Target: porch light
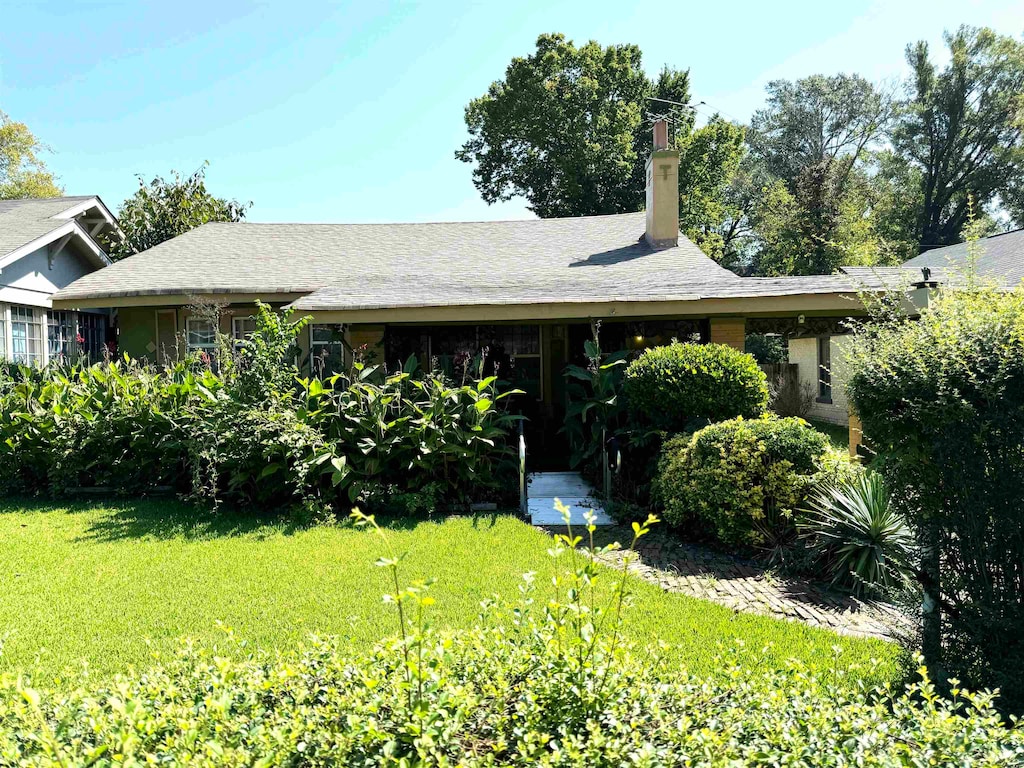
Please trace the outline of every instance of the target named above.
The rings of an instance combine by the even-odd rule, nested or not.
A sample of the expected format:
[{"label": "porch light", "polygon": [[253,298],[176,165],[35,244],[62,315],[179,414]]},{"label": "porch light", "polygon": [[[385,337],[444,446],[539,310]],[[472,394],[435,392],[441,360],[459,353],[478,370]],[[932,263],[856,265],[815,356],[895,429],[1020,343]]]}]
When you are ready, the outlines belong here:
[{"label": "porch light", "polygon": [[633,338],[637,344],[642,344],[644,341],[644,336],[642,335],[637,335]]}]

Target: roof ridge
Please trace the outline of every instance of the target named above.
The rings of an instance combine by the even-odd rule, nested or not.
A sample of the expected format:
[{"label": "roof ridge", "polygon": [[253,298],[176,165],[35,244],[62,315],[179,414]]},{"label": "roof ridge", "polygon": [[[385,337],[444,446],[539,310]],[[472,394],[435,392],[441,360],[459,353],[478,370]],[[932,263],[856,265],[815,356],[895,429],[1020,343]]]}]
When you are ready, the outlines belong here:
[{"label": "roof ridge", "polygon": [[412,226],[446,226],[462,224],[517,224],[589,220],[633,216],[637,216],[645,211],[622,213],[543,218],[539,217],[528,219],[474,220],[431,221],[427,222],[288,222],[258,222],[245,220],[234,222],[208,222],[202,226],[213,224],[265,226],[351,226],[355,227],[386,226],[397,226],[401,227]]}]

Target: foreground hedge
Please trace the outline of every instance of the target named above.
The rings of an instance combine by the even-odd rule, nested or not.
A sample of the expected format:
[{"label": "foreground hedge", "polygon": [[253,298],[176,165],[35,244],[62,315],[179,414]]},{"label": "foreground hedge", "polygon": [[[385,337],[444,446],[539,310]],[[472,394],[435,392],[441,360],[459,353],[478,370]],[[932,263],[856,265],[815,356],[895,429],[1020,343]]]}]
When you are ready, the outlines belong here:
[{"label": "foreground hedge", "polygon": [[720,673],[707,679],[620,652],[592,659],[581,680],[575,654],[561,652],[551,633],[520,633],[511,627],[428,637],[415,664],[425,671],[422,696],[410,696],[402,643],[388,642],[366,657],[344,653],[334,641],[316,641],[296,654],[273,658],[261,656],[235,661],[190,647],[168,666],[63,696],[36,692],[7,677],[0,686],[0,764],[45,766],[126,765],[255,765],[670,766],[793,765],[840,766],[1011,765],[1024,758],[1024,733],[1004,728],[988,696],[963,694],[952,703],[936,698],[927,682],[897,694],[861,691],[838,670],[814,671],[798,666],[757,672],[756,652],[735,652],[722,657]]},{"label": "foreground hedge", "polygon": [[1005,689],[1007,709],[1024,713],[1024,291],[974,285],[966,274],[964,290],[945,289],[931,299],[918,320],[906,321],[900,314],[881,311],[853,335],[849,353],[848,395],[863,424],[870,447],[878,453],[877,464],[893,494],[894,503],[915,529],[923,557],[914,571],[933,608],[925,613],[922,648],[931,665],[975,686],[999,686]]}]

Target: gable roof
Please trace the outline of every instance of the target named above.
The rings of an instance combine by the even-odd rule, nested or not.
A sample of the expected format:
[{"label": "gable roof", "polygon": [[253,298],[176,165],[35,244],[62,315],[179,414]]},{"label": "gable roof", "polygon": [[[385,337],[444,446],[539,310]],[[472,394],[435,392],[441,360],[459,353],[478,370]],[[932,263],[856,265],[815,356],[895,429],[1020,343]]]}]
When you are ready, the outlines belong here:
[{"label": "gable roof", "polygon": [[295,305],[303,309],[344,309],[366,306],[438,306],[469,303],[539,303],[604,299],[610,294],[649,297],[692,292],[692,286],[747,282],[714,262],[683,236],[677,247],[655,250],[643,240],[646,216],[642,213],[517,221],[416,224],[296,224],[210,223],[82,278],[54,295],[60,301],[191,294],[268,294],[306,296]]},{"label": "gable roof", "polygon": [[[990,236],[977,241],[977,257],[975,267],[978,275],[996,280],[1011,288],[1024,279],[1024,228]],[[968,268],[969,243],[960,243],[927,251],[905,262],[902,266],[917,273],[917,279],[920,279],[920,268],[928,267],[937,273],[959,272],[965,274]]]},{"label": "gable roof", "polygon": [[115,231],[116,223],[106,207],[97,196],[75,196],[37,199],[0,200],[0,266],[66,236],[76,239],[82,251],[99,267],[110,263],[103,249],[75,217],[96,209]]}]

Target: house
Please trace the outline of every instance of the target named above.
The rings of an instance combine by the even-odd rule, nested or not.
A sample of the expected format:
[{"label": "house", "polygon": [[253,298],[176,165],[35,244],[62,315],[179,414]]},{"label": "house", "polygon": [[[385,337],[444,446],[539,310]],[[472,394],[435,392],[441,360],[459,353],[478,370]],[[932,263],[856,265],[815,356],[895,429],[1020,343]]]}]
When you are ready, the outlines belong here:
[{"label": "house", "polygon": [[97,196],[40,199],[0,200],[0,358],[28,364],[39,364],[84,353],[95,359],[102,357],[108,338],[108,312],[106,308],[84,308],[80,310],[53,308],[51,298],[55,292],[110,264],[104,243],[121,236],[115,218]]},{"label": "house", "polygon": [[[455,367],[482,348],[528,396],[531,424],[561,425],[565,364],[580,358],[593,321],[600,320],[603,349],[642,348],[680,338],[724,343],[742,349],[747,332],[774,330],[815,339],[838,333],[845,318],[860,311],[855,292],[847,276],[742,278],[716,264],[678,231],[678,153],[667,148],[663,124],[655,126],[655,146],[647,165],[646,212],[613,215],[525,221],[413,224],[299,224],[211,223],[77,280],[54,294],[54,306],[69,310],[113,309],[117,316],[119,350],[134,356],[164,363],[187,351],[213,348],[217,330],[241,338],[252,328],[252,311],[257,299],[313,318],[302,343],[303,364],[318,372],[335,370],[359,353],[396,367],[414,354],[424,363]],[[827,415],[845,423],[847,415],[840,403]],[[822,341],[811,341],[811,350],[822,349]],[[200,305],[218,307],[214,316]]]}]

